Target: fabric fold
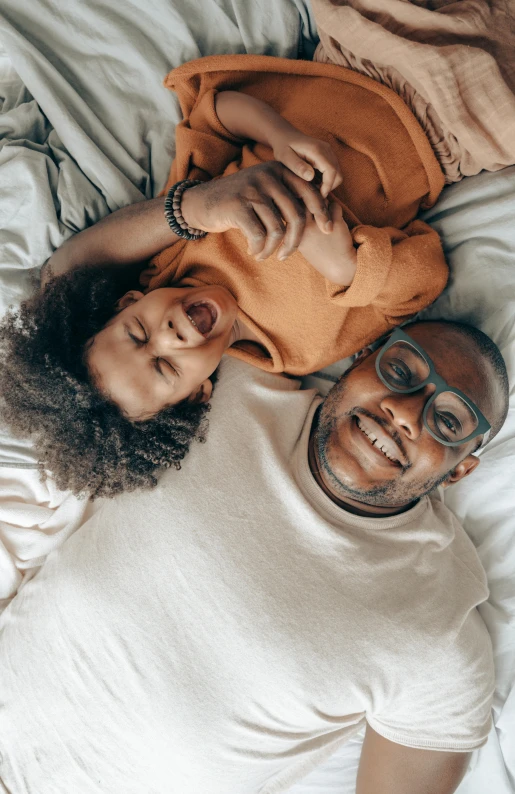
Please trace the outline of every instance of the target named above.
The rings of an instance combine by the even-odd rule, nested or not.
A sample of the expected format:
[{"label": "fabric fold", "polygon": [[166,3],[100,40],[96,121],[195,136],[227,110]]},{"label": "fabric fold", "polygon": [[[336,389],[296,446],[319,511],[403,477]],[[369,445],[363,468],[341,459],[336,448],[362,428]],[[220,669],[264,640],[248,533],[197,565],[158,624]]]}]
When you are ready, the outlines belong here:
[{"label": "fabric fold", "polygon": [[426,134],[449,183],[484,170],[495,171],[515,163],[515,5],[501,0],[482,2],[475,0],[418,0],[412,3],[400,0],[311,0],[321,40],[314,57],[315,61],[338,64],[368,76],[395,91],[408,105]]}]

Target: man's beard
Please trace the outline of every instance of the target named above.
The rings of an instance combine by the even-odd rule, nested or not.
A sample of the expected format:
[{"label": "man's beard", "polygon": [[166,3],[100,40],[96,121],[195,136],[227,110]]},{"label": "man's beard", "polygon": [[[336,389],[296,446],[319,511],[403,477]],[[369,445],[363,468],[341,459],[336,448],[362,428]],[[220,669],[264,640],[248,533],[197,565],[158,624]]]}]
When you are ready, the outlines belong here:
[{"label": "man's beard", "polygon": [[383,507],[392,507],[409,504],[432,492],[448,478],[448,472],[443,475],[438,475],[421,483],[412,482],[408,484],[397,479],[367,489],[355,488],[341,481],[332,469],[328,457],[328,447],[332,433],[339,421],[345,418],[351,420],[352,415],[356,412],[355,408],[343,414],[337,413],[337,409],[346,388],[345,373],[331,390],[318,412],[318,423],[315,435],[316,450],[320,466],[334,491],[336,496],[340,495],[342,499],[349,498],[369,505]]}]

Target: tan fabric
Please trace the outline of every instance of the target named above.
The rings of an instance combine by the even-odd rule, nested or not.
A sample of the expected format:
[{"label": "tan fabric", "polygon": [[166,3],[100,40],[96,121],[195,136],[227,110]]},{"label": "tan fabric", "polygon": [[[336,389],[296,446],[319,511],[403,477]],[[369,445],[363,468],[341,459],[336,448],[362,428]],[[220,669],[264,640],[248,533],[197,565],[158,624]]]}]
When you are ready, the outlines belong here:
[{"label": "tan fabric", "polygon": [[239,343],[229,353],[270,371],[304,375],[354,353],[434,300],[446,285],[448,271],[437,233],[421,221],[412,221],[420,207],[434,203],[443,185],[443,174],[416,119],[395,93],[367,78],[332,65],[257,56],[222,56],[200,59],[172,71],[165,84],[177,92],[185,119],[177,129],[177,153],[168,184],[184,178],[209,178],[270,159],[273,152],[261,144],[247,144],[231,135],[219,122],[213,101],[217,90],[238,89],[264,100],[305,133],[329,141],[341,164],[345,181],[334,193],[352,229],[358,256],[357,274],[348,290],[329,283],[298,252],[283,263],[273,256],[260,263],[247,254],[247,241],[237,229],[197,241],[180,241],[156,257],[141,279],[151,289],[177,282],[188,285],[221,284],[234,294],[246,322],[252,327],[268,354],[258,354],[258,346]]},{"label": "tan fabric", "polygon": [[515,163],[515,2],[508,0],[417,0],[311,0],[321,40],[314,57],[316,61],[336,63],[371,77],[396,91],[410,107],[428,136],[448,182],[454,182],[485,169],[495,171]]},{"label": "tan fabric", "polygon": [[494,676],[491,642],[476,606],[487,598],[486,577],[475,549],[460,523],[437,498],[424,497],[414,508],[397,516],[376,519],[354,516],[337,507],[320,489],[310,473],[307,457],[309,430],[319,400],[312,391],[297,391],[297,383],[229,359],[223,360],[205,445],[193,445],[180,470],[165,471],[154,490],[128,493],[109,501],[52,556],[0,618],[0,776],[12,794],[279,794],[368,722],[386,739],[412,747],[466,752],[482,745],[488,737]]}]

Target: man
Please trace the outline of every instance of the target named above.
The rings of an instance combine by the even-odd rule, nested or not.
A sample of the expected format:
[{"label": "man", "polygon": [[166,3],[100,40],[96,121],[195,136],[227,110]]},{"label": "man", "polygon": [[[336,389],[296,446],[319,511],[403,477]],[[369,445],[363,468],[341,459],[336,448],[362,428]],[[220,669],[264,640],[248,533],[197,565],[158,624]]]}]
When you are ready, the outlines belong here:
[{"label": "man", "polygon": [[445,487],[472,473],[480,462],[473,452],[502,427],[507,407],[507,374],[498,350],[485,335],[464,325],[441,323],[415,323],[395,333],[375,352],[366,351],[323,400],[289,380],[232,360],[223,361],[206,444],[192,449],[181,471],[167,471],[154,491],[129,494],[104,504],[24,588],[4,614],[0,642],[0,778],[9,794],[164,794],[269,794],[285,790],[366,723],[356,794],[453,794],[464,773],[470,751],[485,742],[490,728],[490,702],[494,684],[490,641],[476,607],[487,598],[486,579],[473,545],[457,521],[431,491],[439,484]]}]

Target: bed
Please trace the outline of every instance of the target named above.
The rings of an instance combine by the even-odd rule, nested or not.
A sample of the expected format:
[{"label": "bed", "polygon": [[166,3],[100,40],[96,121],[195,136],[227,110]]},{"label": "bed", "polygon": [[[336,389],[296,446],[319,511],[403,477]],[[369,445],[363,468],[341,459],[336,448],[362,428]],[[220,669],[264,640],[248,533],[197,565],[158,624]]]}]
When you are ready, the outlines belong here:
[{"label": "bed", "polygon": [[[248,52],[290,57],[311,57],[318,40],[308,0],[203,0],[201,5],[193,0],[129,0],[117,6],[102,0],[42,0],[29,6],[14,0],[3,0],[0,16],[0,313],[27,295],[42,263],[68,236],[123,205],[154,195],[164,185],[174,150],[174,127],[181,117],[174,96],[162,87],[162,78],[173,66],[203,55],[227,52]],[[493,640],[497,677],[493,727],[488,743],[475,754],[459,794],[508,794],[515,791],[515,565],[515,399],[512,386],[511,409],[504,429],[484,452],[478,473],[446,492],[445,501],[459,517],[476,546],[489,577],[490,599],[480,608]],[[497,342],[506,360],[512,385],[515,379],[515,173],[515,166],[496,173],[483,173],[445,189],[438,203],[423,217],[441,233],[453,275],[446,292],[425,314],[465,320],[478,325]],[[0,432],[0,607],[6,607],[18,588],[33,575],[47,554],[67,539],[94,507],[40,480],[38,462],[29,443],[11,438],[5,430]],[[361,743],[358,736],[291,790],[297,794],[348,794],[353,793]],[[347,361],[305,380],[305,385],[326,391]]]}]

